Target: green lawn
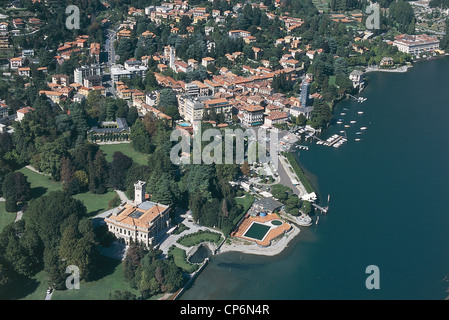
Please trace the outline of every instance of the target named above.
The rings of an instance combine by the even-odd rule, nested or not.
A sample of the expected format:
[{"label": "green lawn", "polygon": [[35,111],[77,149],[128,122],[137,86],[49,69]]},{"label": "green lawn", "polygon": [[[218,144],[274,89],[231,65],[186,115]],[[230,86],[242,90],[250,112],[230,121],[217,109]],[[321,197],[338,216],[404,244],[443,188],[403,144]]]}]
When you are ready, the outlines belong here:
[{"label": "green lawn", "polygon": [[80,289],[74,289],[61,291],[57,291],[52,295],[52,300],[107,300],[109,293],[113,292],[114,290],[129,291],[133,293],[137,296],[139,296],[139,292],[131,288],[128,283],[124,281],[123,274],[123,266],[121,261],[114,259],[102,256],[103,261],[100,263],[102,270],[103,276],[96,280],[88,282],[80,281]]},{"label": "green lawn", "polygon": [[0,232],[2,231],[4,227],[13,222],[14,222],[16,215],[16,213],[12,213],[6,212],[5,207],[5,202],[1,201],[3,202],[0,202]]},{"label": "green lawn", "polygon": [[186,272],[191,273],[197,270],[199,266],[189,263],[186,259],[186,252],[182,249],[175,246],[174,246],[169,250],[168,254],[169,256],[173,256],[175,264]]},{"label": "green lawn", "polygon": [[[32,191],[32,197],[37,198],[46,194],[49,192],[54,191],[62,190],[62,186],[61,182],[57,182],[52,180],[48,177],[30,170],[26,166],[17,171],[21,171],[27,178],[31,185]],[[89,216],[93,216],[104,211],[108,210],[108,205],[109,201],[113,199],[116,194],[114,191],[109,191],[104,194],[93,194],[89,192],[81,193],[73,196],[74,198],[82,201],[86,207]],[[0,207],[0,213],[2,212],[1,205]],[[1,218],[0,216],[0,228],[1,226]]]},{"label": "green lawn", "polygon": [[123,143],[119,144],[111,144],[101,145],[100,148],[103,152],[105,155],[106,159],[108,162],[112,162],[112,156],[115,151],[119,151],[126,155],[127,156],[133,159],[136,163],[144,165],[148,165],[148,155],[135,151],[132,146],[131,143]]},{"label": "green lawn", "polygon": [[62,183],[58,182],[52,180],[48,177],[41,174],[35,172],[25,167],[24,167],[17,171],[24,173],[23,174],[27,177],[27,179],[30,183],[32,190],[32,197],[37,198],[49,192],[54,191],[62,190]]},{"label": "green lawn", "polygon": [[243,208],[242,213],[234,219],[233,224],[236,225],[240,220],[247,212],[255,200],[254,196],[250,195],[251,194],[246,194],[245,197],[239,198],[235,198],[236,203],[242,206]]},{"label": "green lawn", "polygon": [[73,198],[77,199],[83,202],[87,209],[88,215],[90,218],[109,209],[108,206],[109,202],[118,194],[114,191],[110,191],[104,194],[92,194],[91,192],[87,192],[79,194],[73,196]]},{"label": "green lawn", "polygon": [[246,194],[245,197],[237,198],[235,198],[236,203],[243,206],[243,210],[246,214],[246,211],[250,208],[253,203],[255,199],[252,195],[248,194]]}]

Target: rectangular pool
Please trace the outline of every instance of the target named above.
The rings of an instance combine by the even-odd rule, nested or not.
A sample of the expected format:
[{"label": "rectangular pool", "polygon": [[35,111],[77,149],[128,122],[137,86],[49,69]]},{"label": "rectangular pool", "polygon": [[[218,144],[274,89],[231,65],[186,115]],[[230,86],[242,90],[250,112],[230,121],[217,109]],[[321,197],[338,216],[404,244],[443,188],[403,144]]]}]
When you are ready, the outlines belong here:
[{"label": "rectangular pool", "polygon": [[270,226],[265,225],[255,222],[253,222],[249,229],[245,232],[244,237],[250,238],[258,240],[262,240],[270,229]]}]

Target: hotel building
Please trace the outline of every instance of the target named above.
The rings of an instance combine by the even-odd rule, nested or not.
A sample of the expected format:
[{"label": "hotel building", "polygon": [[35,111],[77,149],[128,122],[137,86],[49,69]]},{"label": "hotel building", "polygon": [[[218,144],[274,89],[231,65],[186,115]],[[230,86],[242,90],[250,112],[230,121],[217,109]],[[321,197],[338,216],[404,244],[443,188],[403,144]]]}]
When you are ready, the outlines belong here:
[{"label": "hotel building", "polygon": [[421,35],[404,35],[396,36],[394,42],[393,40],[393,45],[397,47],[399,51],[407,53],[414,55],[417,55],[423,52],[438,50],[439,48],[439,40],[435,37],[428,36],[426,33]]}]

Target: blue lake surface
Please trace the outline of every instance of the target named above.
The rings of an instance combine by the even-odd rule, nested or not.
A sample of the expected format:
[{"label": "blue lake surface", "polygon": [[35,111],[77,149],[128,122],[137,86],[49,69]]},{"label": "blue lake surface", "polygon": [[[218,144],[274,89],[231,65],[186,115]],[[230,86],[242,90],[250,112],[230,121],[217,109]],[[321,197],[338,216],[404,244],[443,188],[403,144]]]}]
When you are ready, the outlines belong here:
[{"label": "blue lake surface", "polygon": [[[349,99],[342,102],[336,108],[332,125],[322,136],[324,139],[344,129],[349,140],[339,148],[311,144],[308,151],[301,150],[299,161],[318,190],[321,203],[327,204],[327,194],[331,195],[329,213],[321,215],[318,226],[301,228],[301,233],[284,252],[274,257],[264,257],[233,252],[216,255],[181,299],[297,300],[302,299],[444,299],[448,296],[449,250],[449,57],[416,63],[407,73],[374,72],[365,74],[370,83],[360,95],[368,99],[363,104]],[[380,289],[368,290],[364,284],[368,276],[365,269],[370,265],[378,266]],[[343,127],[352,120],[357,121],[349,128]],[[344,118],[344,124],[336,124],[336,119]]]}]

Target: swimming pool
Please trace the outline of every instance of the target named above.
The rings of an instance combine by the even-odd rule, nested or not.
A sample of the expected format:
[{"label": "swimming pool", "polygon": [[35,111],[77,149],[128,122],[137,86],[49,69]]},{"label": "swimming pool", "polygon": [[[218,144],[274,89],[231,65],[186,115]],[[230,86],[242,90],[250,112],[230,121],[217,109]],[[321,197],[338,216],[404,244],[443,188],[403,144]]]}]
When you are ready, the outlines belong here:
[{"label": "swimming pool", "polygon": [[258,240],[263,240],[266,235],[271,228],[269,225],[262,224],[255,222],[252,223],[252,224],[245,233],[244,237],[250,238]]}]

